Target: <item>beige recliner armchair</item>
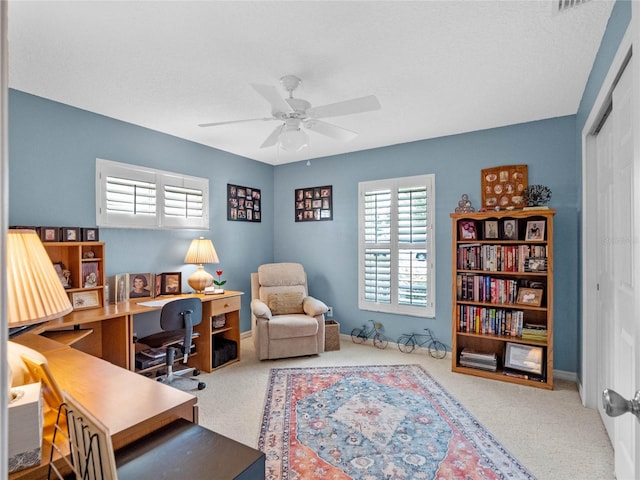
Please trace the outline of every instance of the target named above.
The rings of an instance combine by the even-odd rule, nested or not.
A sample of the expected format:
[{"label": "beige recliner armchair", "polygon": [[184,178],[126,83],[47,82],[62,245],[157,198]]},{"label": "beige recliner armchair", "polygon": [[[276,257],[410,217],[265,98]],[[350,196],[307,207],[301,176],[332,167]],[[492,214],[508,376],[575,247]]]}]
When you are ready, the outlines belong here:
[{"label": "beige recliner armchair", "polygon": [[252,332],[256,353],[261,360],[318,354],[324,352],[325,334],[324,315],[327,311],[327,306],[322,302],[308,295],[306,274],[301,264],[295,263],[274,263],[259,266],[257,273],[251,273],[252,299],[251,305],[252,315]]}]

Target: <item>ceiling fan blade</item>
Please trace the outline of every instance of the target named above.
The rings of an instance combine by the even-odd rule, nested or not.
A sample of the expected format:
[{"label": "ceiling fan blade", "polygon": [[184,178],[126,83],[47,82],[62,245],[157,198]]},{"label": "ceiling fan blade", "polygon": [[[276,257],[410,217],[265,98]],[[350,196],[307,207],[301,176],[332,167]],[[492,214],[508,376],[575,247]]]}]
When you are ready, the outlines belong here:
[{"label": "ceiling fan blade", "polygon": [[275,119],[272,117],[264,117],[260,118],[247,119],[228,121],[199,124],[197,125],[200,127],[208,127],[225,125],[232,124],[248,122],[255,121],[269,121]]},{"label": "ceiling fan blade", "polygon": [[377,98],[373,95],[362,97],[326,105],[317,107],[313,107],[307,110],[307,115],[313,118],[317,118],[332,117],[366,112],[380,109],[381,106]]},{"label": "ceiling fan blade", "polygon": [[350,141],[358,135],[357,133],[347,129],[315,119],[311,119],[304,123],[304,126],[308,129],[323,135],[342,141]]},{"label": "ceiling fan blade", "polygon": [[251,84],[252,87],[264,98],[271,104],[272,108],[272,112],[275,116],[276,113],[289,113],[294,111],[291,107],[281,96],[278,92],[276,88],[270,85]]},{"label": "ceiling fan blade", "polygon": [[264,148],[269,147],[275,145],[278,139],[278,138],[284,127],[284,124],[276,127],[272,132],[262,144],[259,148]]}]

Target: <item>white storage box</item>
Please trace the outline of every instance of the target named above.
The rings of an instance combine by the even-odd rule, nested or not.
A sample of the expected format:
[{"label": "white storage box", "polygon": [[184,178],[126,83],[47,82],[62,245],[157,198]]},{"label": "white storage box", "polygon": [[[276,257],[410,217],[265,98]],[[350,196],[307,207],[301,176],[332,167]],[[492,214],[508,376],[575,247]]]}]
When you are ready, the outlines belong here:
[{"label": "white storage box", "polygon": [[42,401],[41,384],[39,382],[12,388],[11,391],[18,393],[18,398],[9,403],[8,410],[8,440],[9,473],[25,468],[41,464],[41,455],[43,424]]}]

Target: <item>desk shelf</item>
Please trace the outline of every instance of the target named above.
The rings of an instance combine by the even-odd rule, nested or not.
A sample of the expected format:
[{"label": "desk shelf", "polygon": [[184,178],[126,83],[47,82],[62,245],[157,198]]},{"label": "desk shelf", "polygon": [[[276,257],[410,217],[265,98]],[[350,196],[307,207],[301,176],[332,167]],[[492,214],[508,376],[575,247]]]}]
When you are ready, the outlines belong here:
[{"label": "desk shelf", "polygon": [[[103,307],[106,301],[104,291],[106,281],[105,270],[105,242],[42,242],[53,264],[58,264],[60,269],[69,270],[68,285],[64,287],[75,310],[91,309]],[[91,273],[95,273],[96,281],[95,286],[85,286],[87,277]]]}]

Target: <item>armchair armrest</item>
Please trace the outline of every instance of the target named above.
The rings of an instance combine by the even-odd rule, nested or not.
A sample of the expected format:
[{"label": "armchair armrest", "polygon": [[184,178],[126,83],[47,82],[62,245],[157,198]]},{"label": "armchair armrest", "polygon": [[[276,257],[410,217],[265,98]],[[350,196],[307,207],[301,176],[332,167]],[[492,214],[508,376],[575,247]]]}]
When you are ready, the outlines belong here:
[{"label": "armchair armrest", "polygon": [[323,314],[327,312],[328,308],[326,304],[321,301],[310,296],[308,296],[303,299],[303,309],[306,314],[310,316],[315,316]]},{"label": "armchair armrest", "polygon": [[250,307],[254,315],[258,318],[263,318],[267,320],[270,320],[272,316],[271,310],[269,308],[264,302],[258,299],[254,299],[251,303]]}]

